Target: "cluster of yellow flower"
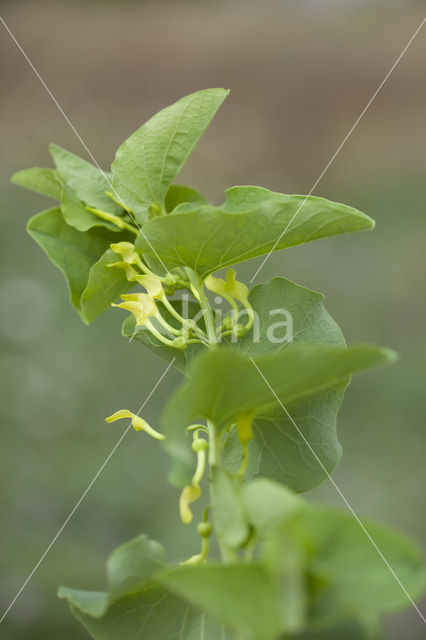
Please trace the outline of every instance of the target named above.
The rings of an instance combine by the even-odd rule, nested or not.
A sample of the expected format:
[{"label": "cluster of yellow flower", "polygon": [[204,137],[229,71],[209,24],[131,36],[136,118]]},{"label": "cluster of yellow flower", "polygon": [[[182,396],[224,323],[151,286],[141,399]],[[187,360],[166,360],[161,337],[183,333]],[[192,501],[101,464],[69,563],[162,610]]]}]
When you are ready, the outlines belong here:
[{"label": "cluster of yellow flower", "polygon": [[[176,288],[184,288],[190,291],[195,299],[200,305],[200,316],[203,316],[202,304],[204,299],[209,306],[209,312],[213,318],[212,310],[202,289],[203,284],[200,280],[201,291],[194,284],[194,279],[181,269],[162,277],[152,272],[142,260],[131,242],[120,242],[109,246],[122,259],[107,266],[124,270],[127,281],[141,285],[146,293],[138,292],[121,295],[122,302],[113,306],[130,311],[134,318],[136,327],[144,327],[164,345],[184,350],[189,343],[197,342],[211,347],[212,339],[196,322],[198,315],[195,319],[183,318],[168,299],[167,294],[174,292]],[[215,343],[223,336],[232,334],[238,338],[243,336],[252,327],[254,320],[254,312],[248,300],[248,288],[242,283],[236,280],[234,269],[228,269],[224,279],[209,275],[204,281],[205,288],[224,299],[230,305],[231,315],[225,317],[220,326],[213,330]],[[190,483],[183,490],[180,497],[179,506],[181,518],[184,523],[191,523],[193,516],[190,505],[201,496],[200,484],[206,468],[206,453],[209,445],[207,439],[200,437],[200,433],[207,431],[206,425],[195,424],[188,427],[188,432],[194,432],[192,448],[197,457],[196,469]],[[144,419],[128,410],[120,410],[105,419],[108,423],[123,418],[130,418],[135,431],[144,431],[157,440],[164,440],[166,436],[153,429]],[[251,436],[251,416],[245,416],[238,428],[245,454]],[[191,558],[190,562],[201,562],[207,553],[210,530],[209,524],[204,520],[201,534],[203,541],[202,553]],[[162,309],[167,310],[171,317],[178,321],[179,328],[171,325],[162,314]],[[247,320],[244,325],[239,321],[241,313],[238,303],[242,304]],[[242,473],[245,468],[246,461],[243,455]]]}]

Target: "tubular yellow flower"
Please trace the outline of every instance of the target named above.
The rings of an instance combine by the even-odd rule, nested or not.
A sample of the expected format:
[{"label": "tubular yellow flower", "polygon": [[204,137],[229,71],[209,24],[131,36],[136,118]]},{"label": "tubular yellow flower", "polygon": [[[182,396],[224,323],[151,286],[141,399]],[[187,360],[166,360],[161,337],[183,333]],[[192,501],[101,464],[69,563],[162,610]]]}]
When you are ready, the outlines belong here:
[{"label": "tubular yellow flower", "polygon": [[131,312],[135,318],[137,326],[141,326],[146,325],[150,317],[155,317],[159,315],[156,303],[152,300],[148,294],[125,294],[121,296],[124,302],[117,304],[112,304],[112,306],[125,309]]},{"label": "tubular yellow flower", "polygon": [[149,296],[154,299],[164,300],[165,294],[162,286],[162,282],[160,277],[154,274],[147,274],[145,275],[137,275],[135,279],[137,282],[145,288]]},{"label": "tubular yellow flower", "polygon": [[149,425],[144,419],[130,411],[125,409],[116,412],[104,420],[109,423],[125,418],[131,418],[133,427],[137,431],[144,431],[149,434],[152,438],[159,440],[165,440],[166,436],[158,432]]},{"label": "tubular yellow flower", "polygon": [[201,490],[198,484],[186,485],[181,494],[179,504],[180,516],[183,523],[188,524],[193,520],[193,514],[189,506],[192,503],[198,499],[201,495]]},{"label": "tubular yellow flower", "polygon": [[248,299],[248,287],[235,279],[236,273],[234,269],[228,269],[226,274],[225,279],[215,277],[210,275],[206,278],[205,283],[206,287],[211,291],[219,295],[228,300],[230,298],[241,301],[246,306]]},{"label": "tubular yellow flower", "polygon": [[131,242],[124,242],[114,243],[110,245],[111,250],[121,256],[124,262],[133,265],[137,265],[141,270],[145,271],[146,269],[141,260],[135,249],[135,247]]},{"label": "tubular yellow flower", "polygon": [[127,280],[131,282],[136,280],[139,275],[137,271],[127,262],[123,261],[119,261],[121,262],[111,263],[106,266],[110,267],[114,267],[119,268],[124,270]]}]

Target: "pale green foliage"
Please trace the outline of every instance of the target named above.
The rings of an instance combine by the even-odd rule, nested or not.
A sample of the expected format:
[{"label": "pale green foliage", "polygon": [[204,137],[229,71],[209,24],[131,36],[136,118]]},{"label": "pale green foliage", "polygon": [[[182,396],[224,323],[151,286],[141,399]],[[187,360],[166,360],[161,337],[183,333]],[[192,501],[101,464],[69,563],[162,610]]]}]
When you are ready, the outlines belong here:
[{"label": "pale green foliage", "polygon": [[[425,564],[418,549],[411,541],[370,521],[357,521],[350,512],[310,505],[297,494],[317,486],[335,467],[342,453],[336,430],[337,414],[351,375],[395,360],[391,350],[364,344],[347,347],[339,327],[323,307],[323,296],[281,277],[248,289],[229,271],[225,279],[205,278],[222,267],[321,238],[372,228],[372,219],[353,208],[314,196],[285,195],[253,186],[231,187],[222,206],[214,207],[196,189],[172,183],[229,92],[222,89],[209,89],[190,94],[152,117],[119,147],[110,174],[56,145],[50,146],[56,169],[30,168],[13,175],[12,182],[59,201],[58,206],[33,216],[27,230],[67,279],[73,306],[87,324],[123,296],[119,306],[132,312],[123,324],[123,335],[149,347],[187,376],[167,402],[160,423],[163,433],[157,433],[173,462],[171,481],[183,489],[179,503],[186,522],[192,519],[191,504],[197,497],[204,502],[203,520],[199,525],[201,551],[182,564],[167,563],[162,546],[141,536],[118,548],[107,562],[107,591],[94,593],[61,587],[59,595],[69,602],[72,611],[95,640],[380,640],[380,616],[407,606],[410,601],[386,563],[390,564],[412,600],[420,597],[426,588]],[[213,310],[206,291],[219,291],[230,308],[221,320]],[[209,539],[213,529],[222,561],[209,559]],[[202,480],[208,467],[210,498]],[[186,313],[181,291],[190,296]],[[113,416],[133,415],[126,409]]]},{"label": "pale green foliage", "polygon": [[75,193],[78,199],[86,204],[109,212],[119,214],[123,209],[113,201],[106,193],[110,189],[112,176],[107,172],[103,172],[90,163],[80,158],[74,154],[56,145],[51,144],[50,151],[56,166],[57,171],[63,182],[67,184]]},{"label": "pale green foliage", "polygon": [[[190,447],[185,445],[185,426],[197,420],[204,419],[212,421],[220,434],[230,427],[245,413],[253,411],[262,418],[272,414],[280,407],[280,401],[287,407],[312,395],[347,383],[351,374],[375,365],[384,364],[392,360],[392,352],[369,345],[354,346],[346,349],[305,344],[290,345],[280,353],[255,358],[255,362],[277,396],[275,396],[250,359],[234,350],[226,347],[205,353],[197,358],[191,370],[191,377],[186,380],[168,402],[162,421],[162,426],[168,437],[165,445],[173,456],[175,463],[172,481],[180,486],[187,483],[191,472],[192,460]],[[299,472],[303,481],[304,466],[300,465]],[[307,464],[313,464],[311,459]]]},{"label": "pale green foliage", "polygon": [[154,219],[144,224],[143,234],[138,239],[138,248],[145,254],[149,264],[157,267],[159,257],[167,269],[183,265],[192,268],[203,277],[223,267],[278,250],[329,236],[372,228],[374,224],[371,218],[350,207],[312,196],[285,195],[272,192],[265,189],[249,187],[235,187],[228,190],[225,204],[219,207],[204,205],[177,211],[169,218],[163,217]]},{"label": "pale green foliage", "polygon": [[222,89],[211,89],[197,92],[185,97],[155,115],[123,143],[118,149],[112,166],[114,190],[118,193],[121,201],[132,210],[139,223],[147,217],[149,205],[154,204],[164,208],[166,195],[168,189],[229,92]]},{"label": "pale green foliage", "polygon": [[[352,515],[326,507],[309,505],[284,488],[263,479],[248,484],[240,494],[239,499],[245,511],[246,523],[259,539],[261,551],[257,559],[250,563],[231,562],[226,565],[211,564],[197,567],[186,566],[166,568],[159,546],[142,536],[115,551],[108,562],[109,593],[85,592],[62,588],[59,596],[68,598],[73,610],[97,640],[106,640],[111,638],[160,639],[165,637],[220,639],[219,629],[222,625],[249,640],[272,640],[284,634],[286,638],[299,638],[298,632],[306,626],[310,628],[309,638],[321,638],[321,628],[332,629],[342,624],[349,613],[367,622],[374,615],[404,606],[406,597]],[[426,572],[420,569],[422,560],[418,549],[396,534],[365,520],[364,525],[396,569],[412,597],[418,597],[426,584]],[[354,638],[368,638],[368,635],[354,635]],[[205,613],[213,619],[201,620]]]},{"label": "pale green foliage", "polygon": [[[84,233],[66,224],[60,209],[54,208],[36,215],[29,222],[27,227],[30,234],[43,249],[51,260],[64,274],[69,285],[71,301],[83,320],[88,323],[101,312],[105,310],[121,291],[127,287],[127,282],[124,274],[116,269],[105,270],[102,266],[111,254],[109,247],[111,243],[117,240],[117,233],[103,228],[90,230]],[[127,239],[128,234],[119,234]],[[94,300],[90,298],[96,291]]]},{"label": "pale green foliage", "polygon": [[56,170],[45,168],[32,168],[16,172],[12,178],[12,182],[15,184],[49,197],[60,200],[62,187],[60,178]]}]

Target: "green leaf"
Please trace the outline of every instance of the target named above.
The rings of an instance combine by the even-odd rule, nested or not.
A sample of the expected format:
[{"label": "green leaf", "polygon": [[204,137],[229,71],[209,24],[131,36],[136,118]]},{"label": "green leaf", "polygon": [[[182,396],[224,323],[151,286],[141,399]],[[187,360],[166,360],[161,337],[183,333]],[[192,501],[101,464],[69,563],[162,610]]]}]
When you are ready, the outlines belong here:
[{"label": "green leaf", "polygon": [[259,478],[246,483],[242,487],[242,498],[246,511],[247,517],[260,536],[267,536],[274,529],[290,519],[303,508],[305,504],[301,498],[284,486],[265,478]]},{"label": "green leaf", "polygon": [[[101,270],[97,268],[91,278],[90,286],[88,286],[89,276],[92,268],[103,256],[111,243],[117,241],[117,234],[103,228],[92,229],[83,233],[66,224],[59,208],[54,208],[37,214],[29,220],[27,228],[29,233],[45,252],[49,258],[63,273],[69,286],[71,302],[84,321],[87,322],[86,311],[81,309],[81,298],[87,287],[85,303],[89,316],[93,316],[94,311],[89,300]],[[116,282],[117,275],[114,270],[110,269],[111,282]],[[100,309],[105,299],[95,304],[96,308]],[[122,234],[118,239],[128,239],[127,234]]]},{"label": "green leaf", "polygon": [[192,455],[185,433],[186,427],[197,419],[210,419],[220,433],[231,426],[243,414],[254,411],[256,415],[266,415],[280,404],[271,389],[285,405],[302,398],[339,385],[347,381],[349,375],[375,365],[384,364],[393,360],[394,354],[388,350],[369,345],[358,345],[345,349],[304,344],[295,344],[272,356],[260,356],[254,359],[257,368],[251,360],[232,349],[221,348],[200,354],[193,363],[190,379],[181,385],[167,404],[163,417],[163,430],[169,435],[165,445],[174,459],[175,467],[170,480],[179,485],[189,482],[192,468]]},{"label": "green leaf", "polygon": [[123,214],[123,209],[108,196],[106,195],[106,191],[111,191],[112,175],[107,172],[102,172],[92,164],[72,153],[52,143],[49,148],[58,172],[62,179],[75,193],[78,199],[90,206],[118,215]]},{"label": "green leaf", "polygon": [[107,571],[109,586],[109,592],[95,592],[83,591],[61,587],[58,596],[67,599],[72,611],[96,640],[181,640],[231,640],[226,631],[215,624],[201,611],[177,595],[172,593],[156,581],[156,575],[164,563],[164,551],[158,543],[150,541],[144,536],[140,536],[115,550],[108,560]]},{"label": "green leaf", "polygon": [[134,213],[138,221],[143,221],[146,216],[148,207],[152,202],[164,207],[166,192],[208,126],[229,92],[223,89],[207,89],[188,95],[156,114],[126,140],[118,149],[112,166],[113,176],[113,185],[120,198]]},{"label": "green leaf", "polygon": [[100,259],[90,268],[87,284],[81,296],[80,303],[80,311],[86,322],[90,323],[99,315],[110,307],[111,303],[115,301],[120,295],[128,290],[130,286],[122,269],[107,266],[116,263],[118,260],[117,254],[110,249],[107,249]]},{"label": "green leaf", "polygon": [[280,602],[278,588],[272,577],[263,566],[255,564],[219,565],[190,566],[168,571],[160,580],[169,589],[205,610],[217,620],[230,627],[247,640],[275,640],[292,625],[292,612],[287,609],[286,602]]},{"label": "green leaf", "polygon": [[375,640],[384,640],[384,637],[378,632],[376,624],[372,629],[369,624],[359,620],[349,620],[332,627],[326,626],[325,628],[303,632],[300,634],[288,636],[288,640]]},{"label": "green leaf", "polygon": [[11,182],[27,189],[55,199],[60,201],[62,185],[57,171],[47,168],[40,168],[36,167],[23,170],[16,173],[11,177]]},{"label": "green leaf", "polygon": [[[351,513],[317,505],[307,505],[305,510],[296,516],[291,526],[294,537],[302,543],[309,552],[307,556],[307,571],[311,578],[311,595],[310,615],[312,624],[328,624],[351,616],[362,617],[376,616],[399,610],[410,606],[410,600],[388,566],[389,565],[413,600],[419,599],[426,589],[426,570],[422,554],[416,545],[406,538],[367,519],[361,519],[364,530]],[[371,540],[378,546],[379,552]]]},{"label": "green leaf", "polygon": [[[304,559],[303,564],[309,586],[310,599],[309,608],[309,625],[313,632],[305,638],[316,638],[329,637],[318,632],[323,628],[329,628],[351,618],[362,620],[364,624],[354,625],[355,638],[376,637],[377,629],[372,623],[378,616],[408,606],[411,602],[391,570],[393,570],[414,601],[426,590],[426,567],[420,550],[410,541],[398,534],[366,519],[357,520],[351,512],[305,502],[281,485],[266,479],[257,479],[243,486],[241,495],[245,506],[247,517],[259,537],[265,541],[262,554],[266,564],[279,573],[281,558],[288,558],[291,548],[296,545],[303,550]],[[367,636],[365,630],[367,620],[371,634]]]},{"label": "green leaf", "polygon": [[[136,326],[136,321],[131,314],[123,323],[122,328],[122,334],[125,338],[132,339],[154,351],[158,355],[168,362],[173,361],[174,366],[184,373],[188,373],[188,367],[194,356],[207,349],[201,343],[192,343],[188,345],[185,350],[179,350],[173,347],[166,346],[155,337],[147,330]],[[199,310],[199,305],[193,301],[189,300],[187,304],[183,304],[180,299],[170,301],[173,307],[185,318],[191,318],[196,319],[198,326],[205,331],[204,321],[202,317],[198,318]],[[167,309],[159,305],[163,316],[169,324],[176,328],[180,328],[178,321],[173,317]]]},{"label": "green leaf", "polygon": [[80,231],[86,231],[97,226],[102,226],[114,232],[119,232],[120,230],[117,226],[112,223],[102,219],[86,209],[84,203],[80,201],[72,189],[65,184],[62,191],[61,204],[61,210],[66,223]]},{"label": "green leaf", "polygon": [[277,193],[258,187],[233,187],[226,192],[226,201],[221,207],[203,206],[193,210],[177,212],[172,216],[161,217],[148,221],[144,227],[144,235],[138,239],[138,248],[154,267],[158,269],[158,255],[168,269],[178,266],[187,266],[197,271],[202,278],[223,267],[292,246],[335,235],[372,228],[375,224],[371,218],[351,207],[314,196],[286,195]]},{"label": "green leaf", "polygon": [[227,546],[233,548],[238,548],[247,540],[249,533],[249,528],[244,509],[244,504],[240,494],[240,482],[217,465],[211,468],[211,493],[214,518],[214,526],[216,534],[223,542]]},{"label": "green leaf", "polygon": [[207,199],[199,192],[189,187],[180,185],[171,185],[166,193],[165,202],[165,208],[168,213],[173,212],[178,206],[189,205],[191,208],[208,203]]},{"label": "green leaf", "polygon": [[[256,475],[266,476],[286,484],[296,491],[306,491],[319,484],[336,466],[341,456],[341,446],[337,438],[336,429],[337,415],[342,402],[346,384],[346,380],[342,385],[290,403],[287,408],[303,435],[299,434],[285,412],[279,407],[265,415],[260,415],[255,419],[253,427],[254,437],[250,444],[250,455],[246,478]],[[313,343],[341,347],[346,346],[339,327],[324,308],[322,295],[282,278],[275,278],[267,283],[255,286],[250,292],[249,301],[256,313],[254,328],[234,345],[248,355],[257,355],[280,352],[288,346],[289,340],[295,343]],[[225,441],[224,452],[229,468],[236,471],[240,465],[241,448],[234,428]],[[317,463],[304,438],[308,441],[321,461],[323,466]]]}]

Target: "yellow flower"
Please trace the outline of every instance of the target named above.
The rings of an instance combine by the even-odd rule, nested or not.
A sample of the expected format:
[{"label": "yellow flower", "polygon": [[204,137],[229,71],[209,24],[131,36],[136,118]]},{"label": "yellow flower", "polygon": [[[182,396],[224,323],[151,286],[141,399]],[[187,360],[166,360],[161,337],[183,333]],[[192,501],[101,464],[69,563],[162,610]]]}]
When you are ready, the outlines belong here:
[{"label": "yellow flower", "polygon": [[164,300],[165,294],[162,286],[162,282],[160,277],[154,274],[150,275],[137,275],[135,279],[138,283],[144,287],[151,298],[155,299]]},{"label": "yellow flower", "polygon": [[225,279],[215,277],[210,275],[206,278],[205,283],[206,287],[211,291],[221,296],[226,299],[232,298],[246,304],[248,297],[248,287],[235,279],[236,273],[233,269],[228,269],[226,274]]},{"label": "yellow flower", "polygon": [[131,418],[133,427],[137,431],[144,431],[154,438],[158,440],[163,440],[167,437],[158,432],[151,427],[144,419],[128,410],[124,409],[116,412],[104,420],[109,423],[113,422],[120,419],[127,418]]},{"label": "yellow flower", "polygon": [[117,243],[114,243],[110,245],[111,250],[121,256],[124,262],[132,265],[136,265],[142,270],[144,270],[144,266],[140,258],[135,249],[135,247],[132,243],[128,242],[121,242]]},{"label": "yellow flower", "polygon": [[189,506],[192,503],[198,499],[201,495],[201,490],[198,484],[186,485],[181,494],[179,504],[180,516],[183,523],[188,524],[193,520],[193,514]]},{"label": "yellow flower", "polygon": [[136,294],[125,294],[121,296],[123,302],[119,304],[112,304],[112,306],[125,309],[131,312],[135,318],[137,326],[141,326],[146,325],[150,317],[158,316],[158,310],[156,304],[148,294],[134,293]]},{"label": "yellow flower", "polygon": [[123,261],[119,261],[121,262],[111,263],[106,266],[110,267],[114,267],[119,268],[124,270],[127,280],[131,282],[136,281],[139,276],[138,272],[127,262]]}]

